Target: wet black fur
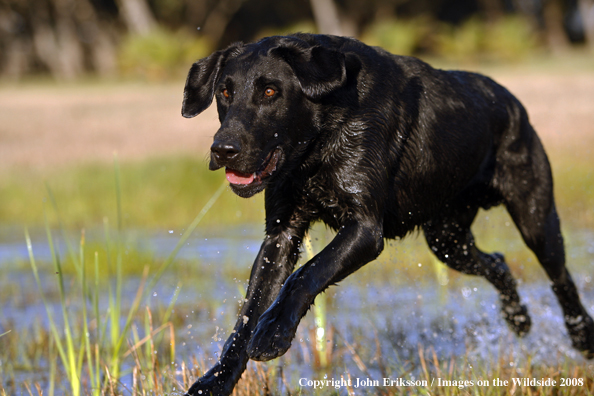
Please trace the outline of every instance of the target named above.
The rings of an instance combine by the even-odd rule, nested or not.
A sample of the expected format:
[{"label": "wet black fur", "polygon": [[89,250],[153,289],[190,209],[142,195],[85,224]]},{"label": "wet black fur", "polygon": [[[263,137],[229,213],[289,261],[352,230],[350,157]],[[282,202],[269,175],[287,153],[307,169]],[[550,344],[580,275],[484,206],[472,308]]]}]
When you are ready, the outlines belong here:
[{"label": "wet black fur", "polygon": [[[193,385],[187,394],[229,395],[249,360],[270,360],[287,352],[301,318],[305,315],[316,295],[376,258],[384,248],[384,238],[402,238],[416,228],[422,228],[430,248],[443,263],[464,273],[485,276],[499,292],[503,316],[518,335],[528,332],[531,323],[526,308],[520,302],[514,280],[501,254],[480,252],[469,229],[478,209],[504,204],[529,248],[533,250],[550,278],[562,308],[573,345],[591,358],[594,354],[594,323],[580,302],[577,290],[565,266],[565,253],[553,196],[553,183],[548,159],[521,103],[503,87],[481,74],[437,70],[417,59],[394,55],[352,39],[331,36],[298,34],[289,37],[268,37],[254,44],[235,44],[193,64],[184,91],[183,115],[191,118],[207,108],[215,96],[221,123],[212,147],[210,170],[225,167],[248,175],[264,168],[275,149],[280,155],[274,172],[253,185],[231,185],[237,194],[246,198],[265,189],[266,236],[252,270],[247,296],[234,329],[225,345],[219,362]],[[308,227],[319,220],[338,231],[333,241],[319,254],[293,273],[301,242]],[[275,91],[271,98],[263,94],[268,87]]]}]

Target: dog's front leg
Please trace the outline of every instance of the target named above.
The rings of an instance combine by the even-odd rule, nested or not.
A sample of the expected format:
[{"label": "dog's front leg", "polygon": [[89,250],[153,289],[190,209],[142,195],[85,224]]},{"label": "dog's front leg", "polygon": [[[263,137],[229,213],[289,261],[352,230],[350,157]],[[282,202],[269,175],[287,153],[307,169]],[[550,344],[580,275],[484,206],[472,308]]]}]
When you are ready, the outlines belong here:
[{"label": "dog's front leg", "polygon": [[199,395],[229,395],[245,369],[249,358],[246,352],[247,344],[260,316],[270,305],[281,289],[282,285],[293,270],[298,257],[298,248],[302,236],[294,236],[284,232],[274,236],[268,236],[262,245],[252,269],[245,302],[241,309],[237,322],[230,336],[224,345],[219,361],[207,372],[192,385],[187,394],[192,396]]},{"label": "dog's front leg", "polygon": [[292,274],[287,280],[275,301],[265,313],[261,316],[248,347],[248,354],[251,359],[265,361],[272,359],[284,354],[288,350],[295,335],[298,324],[313,302],[317,294],[325,290],[329,286],[338,282],[378,256],[383,249],[383,242],[382,229],[378,222],[352,220],[344,226],[328,246],[320,253]]}]

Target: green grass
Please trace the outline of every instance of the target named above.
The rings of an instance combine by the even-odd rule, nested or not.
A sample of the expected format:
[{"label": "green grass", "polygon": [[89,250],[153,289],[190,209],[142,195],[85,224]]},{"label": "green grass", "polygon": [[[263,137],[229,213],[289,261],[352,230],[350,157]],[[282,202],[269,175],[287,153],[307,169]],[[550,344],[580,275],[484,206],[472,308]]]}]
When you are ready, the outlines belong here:
[{"label": "green grass", "polygon": [[[117,209],[112,197],[115,193],[113,165],[107,164],[87,164],[67,169],[59,169],[46,172],[27,170],[13,170],[9,173],[0,172],[0,216],[4,224],[43,226],[44,206],[48,199],[47,186],[52,190],[64,223],[72,229],[102,225],[104,217],[115,218]],[[122,222],[129,229],[153,229],[158,228],[183,229],[225,179],[223,171],[214,172],[208,171],[206,162],[201,159],[172,157],[152,159],[138,162],[121,163]],[[240,198],[226,190],[214,211],[204,218],[204,225],[223,225],[247,223],[263,223],[264,214],[262,194],[250,200]],[[51,227],[57,225],[57,218],[52,215],[49,219]]]},{"label": "green grass", "polygon": [[[26,225],[30,227],[43,226],[44,205],[48,198],[47,185],[52,190],[64,223],[71,229],[79,229],[83,227],[102,226],[104,217],[115,218],[117,209],[112,197],[115,192],[113,181],[113,166],[109,164],[87,164],[67,169],[57,169],[45,172],[22,169],[14,169],[9,172],[0,172],[0,217],[4,225]],[[150,158],[144,161],[121,163],[122,221],[126,228],[137,229],[182,229],[216,190],[225,177],[222,171],[208,172],[206,160],[187,157]],[[553,151],[551,157],[555,178],[555,194],[563,224],[573,227],[594,227],[594,157],[563,152],[557,153]],[[245,223],[264,223],[263,193],[251,199],[239,198],[227,189],[221,197],[220,202],[203,220],[203,225],[223,227]],[[56,217],[49,217],[50,225],[54,227],[57,223]]]}]

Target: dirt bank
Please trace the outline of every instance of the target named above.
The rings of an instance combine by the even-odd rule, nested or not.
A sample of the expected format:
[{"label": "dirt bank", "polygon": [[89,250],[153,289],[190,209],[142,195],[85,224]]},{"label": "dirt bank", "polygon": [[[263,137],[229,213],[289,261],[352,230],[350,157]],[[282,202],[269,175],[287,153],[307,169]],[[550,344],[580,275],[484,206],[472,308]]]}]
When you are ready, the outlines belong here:
[{"label": "dirt bank", "polygon": [[[90,161],[111,161],[116,151],[121,161],[136,160],[151,156],[159,156],[180,153],[195,155],[206,158],[211,139],[218,127],[217,111],[212,107],[199,117],[188,120],[180,116],[183,82],[154,86],[129,84],[117,85],[81,85],[69,86],[49,85],[0,87],[0,168],[5,170],[15,167],[50,168]],[[549,151],[567,149],[586,154],[594,145],[594,74],[552,75],[507,74],[492,76],[515,94],[526,105],[532,121]]]}]

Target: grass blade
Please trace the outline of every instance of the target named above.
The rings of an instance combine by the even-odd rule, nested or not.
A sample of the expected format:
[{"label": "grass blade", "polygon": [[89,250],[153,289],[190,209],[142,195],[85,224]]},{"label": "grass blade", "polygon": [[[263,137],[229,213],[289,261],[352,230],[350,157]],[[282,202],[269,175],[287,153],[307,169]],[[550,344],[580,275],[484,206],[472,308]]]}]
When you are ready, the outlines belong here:
[{"label": "grass blade", "polygon": [[64,326],[64,336],[66,345],[67,359],[64,363],[71,385],[73,393],[73,396],[78,396],[80,393],[80,379],[77,362],[72,331],[69,321],[65,293],[63,273],[59,256],[56,251],[51,231],[49,228],[49,224],[46,220],[46,232],[53,262],[59,282],[59,290]]},{"label": "grass blade", "polygon": [[[66,229],[63,223],[61,213],[59,209],[58,205],[52,190],[46,182],[46,190],[51,204],[57,216],[58,226],[63,239],[66,245],[68,253],[72,261],[75,265],[77,272],[81,268],[75,264],[77,264],[77,257],[75,249],[67,236]],[[45,219],[46,229],[50,228],[49,227],[47,217]],[[80,273],[77,274],[80,276]]]},{"label": "grass blade", "polygon": [[225,180],[215,192],[199,213],[185,231],[173,250],[155,274],[152,279],[147,288],[148,291],[152,290],[162,275],[173,262],[179,251],[196,228],[202,219],[226,189],[227,183]]},{"label": "grass blade", "polygon": [[[28,230],[25,229],[25,238],[30,262],[37,285],[47,314],[51,332],[57,348],[60,357],[70,379],[69,370],[70,367],[69,362],[70,355],[67,354],[56,326],[52,311],[44,294],[33,252],[31,240]],[[50,245],[50,250],[52,250],[54,246]],[[75,392],[73,387],[73,393]]]}]

